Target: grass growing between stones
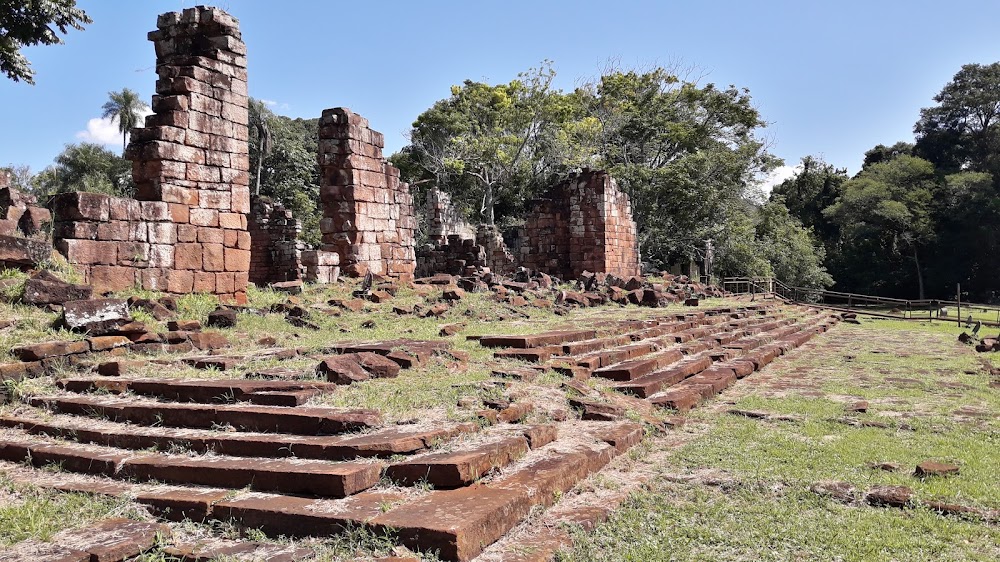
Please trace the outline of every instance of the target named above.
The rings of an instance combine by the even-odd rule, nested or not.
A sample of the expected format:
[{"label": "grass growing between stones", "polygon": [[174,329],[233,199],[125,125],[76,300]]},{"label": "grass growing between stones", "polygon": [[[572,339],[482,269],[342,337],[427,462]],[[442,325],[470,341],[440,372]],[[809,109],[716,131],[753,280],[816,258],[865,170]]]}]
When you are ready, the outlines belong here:
[{"label": "grass growing between stones", "polygon": [[559,554],[562,561],[621,561],[702,560],[709,561],[810,560],[877,561],[888,560],[995,560],[999,554],[1000,531],[976,523],[944,518],[926,509],[900,510],[850,507],[818,496],[797,487],[742,486],[729,490],[698,485],[657,481],[649,491],[633,495],[611,519],[592,533],[577,533],[573,550]]},{"label": "grass growing between stones", "polygon": [[14,484],[4,476],[0,474],[0,549],[29,538],[46,541],[55,533],[64,529],[111,517],[122,517],[143,518],[139,508],[126,500],[78,493],[64,493],[40,489],[32,486]]},{"label": "grass growing between stones", "polygon": [[[809,492],[811,483],[844,480],[862,492],[878,485],[910,486],[916,502],[935,501],[994,510],[1000,508],[1000,393],[989,387],[989,377],[971,350],[955,341],[962,329],[953,325],[864,320],[861,326],[842,325],[738,383],[715,402],[688,415],[689,422],[682,430],[690,440],[672,455],[646,491],[633,495],[624,507],[593,534],[578,534],[573,548],[562,555],[565,560],[995,560],[1000,554],[1000,530],[994,523],[943,516],[923,507],[900,509],[870,507],[860,502],[846,504]],[[912,475],[916,464],[929,459],[960,465],[959,475],[921,479]],[[726,413],[730,408],[782,415],[787,419],[754,419]],[[845,407],[862,399],[870,402],[867,413],[846,412]],[[860,427],[843,423],[844,419],[882,424],[886,427]],[[875,469],[872,463],[898,463],[897,471]]]}]

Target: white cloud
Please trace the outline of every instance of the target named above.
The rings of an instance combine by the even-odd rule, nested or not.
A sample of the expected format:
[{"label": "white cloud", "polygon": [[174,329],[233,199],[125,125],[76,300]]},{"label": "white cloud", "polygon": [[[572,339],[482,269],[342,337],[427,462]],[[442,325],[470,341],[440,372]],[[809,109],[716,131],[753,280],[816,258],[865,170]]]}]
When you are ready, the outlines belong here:
[{"label": "white cloud", "polygon": [[[80,131],[76,133],[75,137],[82,141],[106,145],[121,146],[122,142],[122,136],[118,128],[118,123],[109,118],[99,118],[93,118],[88,120],[86,130]],[[140,123],[144,122],[144,118],[148,115],[152,114],[152,111],[147,109],[140,114]]]},{"label": "white cloud", "polygon": [[769,195],[773,188],[775,186],[792,177],[801,171],[802,165],[792,166],[783,165],[773,170],[761,183],[761,188],[765,193]]},{"label": "white cloud", "polygon": [[267,106],[274,106],[279,105],[277,101],[265,99],[261,99],[260,101]]}]

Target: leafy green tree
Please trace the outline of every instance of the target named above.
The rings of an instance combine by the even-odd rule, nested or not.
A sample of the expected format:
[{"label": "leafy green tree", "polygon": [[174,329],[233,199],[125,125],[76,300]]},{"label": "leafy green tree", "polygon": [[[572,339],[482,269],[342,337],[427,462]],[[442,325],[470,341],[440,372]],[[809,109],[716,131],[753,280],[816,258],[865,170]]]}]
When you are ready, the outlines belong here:
[{"label": "leafy green tree", "polygon": [[478,199],[478,212],[487,224],[496,223],[496,207],[505,199],[523,202],[525,196],[538,188],[553,170],[553,165],[561,166],[564,162],[551,156],[545,151],[546,143],[559,136],[553,131],[571,112],[562,94],[550,88],[555,74],[547,64],[520,75],[509,83],[493,85],[467,80],[460,86],[453,86],[450,97],[437,102],[414,121],[406,154],[424,173],[420,177],[407,179],[416,182],[424,180],[442,187],[467,204],[473,198]]},{"label": "leafy green tree", "polygon": [[102,118],[110,118],[112,122],[118,121],[118,128],[123,137],[123,153],[126,148],[128,135],[133,128],[139,126],[142,112],[149,108],[140,98],[138,93],[128,88],[122,90],[117,92],[113,91],[108,93],[109,100],[102,107]]},{"label": "leafy green tree", "polygon": [[611,71],[583,88],[588,105],[588,113],[602,123],[598,142],[599,166],[607,168],[630,195],[644,256],[659,267],[667,267],[673,260],[695,257],[707,238],[719,239],[730,226],[727,220],[737,216],[747,200],[755,196],[753,189],[757,178],[779,164],[780,160],[767,152],[765,143],[756,133],[766,125],[752,104],[748,91],[731,86],[720,90],[713,84],[700,85],[679,78],[665,69],[658,68],[647,73]]},{"label": "leafy green tree", "polygon": [[67,34],[70,28],[80,30],[92,21],[83,10],[76,8],[76,0],[0,0],[0,71],[10,79],[34,84],[34,73],[29,62],[21,52],[21,48],[26,46],[59,44],[63,41],[58,34]]},{"label": "leafy green tree", "polygon": [[33,180],[35,193],[43,200],[58,193],[80,191],[103,193],[115,196],[131,197],[135,191],[131,176],[132,163],[100,145],[91,143],[68,144],[63,151],[55,158],[55,162],[37,175]]},{"label": "leafy green tree", "polygon": [[989,64],[966,64],[934,98],[936,106],[921,110],[920,118],[914,128],[917,139],[915,154],[931,161],[941,170],[950,173],[962,171],[975,171],[991,173],[995,186],[1000,187],[1000,62]]},{"label": "leafy green tree", "polygon": [[887,162],[900,156],[907,155],[914,156],[915,144],[901,141],[891,146],[887,146],[880,144],[865,152],[865,157],[862,165],[862,169],[878,163]]},{"label": "leafy green tree", "polygon": [[792,286],[811,288],[827,288],[833,284],[833,279],[824,267],[825,251],[823,245],[816,241],[811,233],[797,218],[792,215],[781,199],[781,197],[773,198],[758,211],[755,234],[763,249],[763,256],[771,266],[775,277]]},{"label": "leafy green tree", "polygon": [[[857,269],[866,268],[879,274],[865,283],[870,291],[893,278],[906,278],[892,267],[884,267],[886,261],[897,265],[904,256],[912,259],[920,299],[925,296],[924,269],[920,256],[935,238],[935,225],[932,213],[932,203],[938,190],[934,166],[930,162],[916,157],[903,155],[889,161],[873,164],[842,185],[840,197],[824,211],[825,215],[838,225],[842,233],[841,243],[847,245],[841,252],[859,258],[851,267]],[[871,267],[881,262],[883,267]]]},{"label": "leafy green tree", "polygon": [[791,215],[799,220],[807,228],[811,229],[825,245],[832,245],[839,236],[838,228],[823,214],[823,210],[832,204],[840,193],[841,187],[848,178],[846,169],[839,169],[815,156],[802,157],[800,168],[794,176],[775,186],[770,196],[772,201],[781,198]]},{"label": "leafy green tree", "polygon": [[[251,176],[250,180],[253,185],[259,185],[259,195],[273,198],[293,212],[294,217],[302,223],[301,239],[309,245],[319,245],[321,237],[319,226],[321,211],[319,204],[319,170],[316,156],[318,148],[318,119],[296,119],[274,114],[262,103],[257,100],[251,100],[249,149]],[[264,121],[271,140],[261,133],[260,121]]]}]

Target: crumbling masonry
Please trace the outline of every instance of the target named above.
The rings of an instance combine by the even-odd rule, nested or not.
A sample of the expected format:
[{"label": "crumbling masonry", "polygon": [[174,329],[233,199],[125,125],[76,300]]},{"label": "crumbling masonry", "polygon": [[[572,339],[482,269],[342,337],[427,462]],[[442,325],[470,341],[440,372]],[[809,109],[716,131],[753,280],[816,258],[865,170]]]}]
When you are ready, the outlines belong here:
[{"label": "crumbling masonry", "polygon": [[321,222],[322,250],[336,252],[340,257],[341,266],[346,275],[364,276],[367,272],[406,280],[413,278],[415,265],[413,200],[407,184],[400,181],[399,170],[386,162],[382,154],[384,139],[382,134],[369,128],[368,120],[344,108],[323,110],[319,126],[319,150],[318,159],[321,171],[321,200],[324,214]]},{"label": "crumbling masonry", "polygon": [[149,39],[154,43],[157,59],[156,93],[151,103],[154,114],[146,118],[145,127],[134,129],[126,157],[132,161],[137,200],[85,193],[62,194],[54,200],[56,248],[75,264],[97,291],[119,290],[135,286],[173,293],[206,292],[239,302],[244,302],[250,267],[250,241],[246,214],[250,212],[246,52],[236,20],[219,9],[198,7],[161,15]]},{"label": "crumbling masonry", "polygon": [[631,204],[627,194],[619,190],[615,181],[607,172],[584,170],[553,187],[543,198],[528,202],[529,213],[519,234],[519,257],[520,265],[566,279],[574,279],[584,272],[611,273],[624,278],[640,274],[640,260],[635,222],[632,218]]}]

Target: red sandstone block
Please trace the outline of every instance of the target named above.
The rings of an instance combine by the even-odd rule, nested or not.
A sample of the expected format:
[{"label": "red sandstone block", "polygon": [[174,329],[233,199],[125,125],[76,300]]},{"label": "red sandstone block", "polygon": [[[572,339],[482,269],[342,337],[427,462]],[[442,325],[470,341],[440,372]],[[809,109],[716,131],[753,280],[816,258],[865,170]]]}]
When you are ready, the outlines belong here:
[{"label": "red sandstone block", "polygon": [[56,241],[56,247],[71,263],[82,264],[112,264],[117,262],[117,243],[111,242],[88,240],[60,240]]},{"label": "red sandstone block", "polygon": [[219,226],[226,229],[233,229],[237,230],[246,228],[243,223],[244,219],[244,215],[237,213],[220,213],[219,218]]},{"label": "red sandstone block", "polygon": [[235,271],[249,271],[251,251],[231,248],[225,248],[225,267],[226,271],[234,272]]},{"label": "red sandstone block", "polygon": [[225,239],[224,231],[215,227],[198,227],[198,231],[197,238],[198,242],[202,243],[223,244]]},{"label": "red sandstone block", "polygon": [[203,261],[202,256],[203,253],[201,244],[193,243],[178,243],[174,248],[174,267],[183,270],[201,270]]},{"label": "red sandstone block", "polygon": [[[197,231],[199,227],[189,224],[177,224],[177,241],[183,243],[197,242]],[[186,205],[183,208],[188,209]]]},{"label": "red sandstone block", "polygon": [[202,245],[202,266],[205,271],[210,272],[220,272],[225,270],[225,261],[224,246],[220,243],[216,244],[211,243]]},{"label": "red sandstone block", "polygon": [[249,188],[245,185],[233,185],[231,193],[231,211],[239,213],[250,213],[250,195]]},{"label": "red sandstone block", "polygon": [[202,208],[192,208],[190,211],[190,220],[191,224],[199,226],[209,226],[214,227],[219,225],[219,210]]},{"label": "red sandstone block", "polygon": [[[189,293],[193,291],[194,279],[194,271],[185,271],[173,270],[168,273],[166,286],[168,292],[172,293],[181,294]],[[178,264],[177,269],[182,269]]]},{"label": "red sandstone block", "polygon": [[139,281],[142,289],[156,291],[170,291],[170,286],[169,279],[172,274],[171,269],[150,267],[152,268],[145,268],[139,271]]},{"label": "red sandstone block", "polygon": [[137,269],[125,266],[96,265],[91,268],[88,282],[95,287],[95,291],[99,292],[114,291],[120,291],[130,289],[136,286],[137,276]]},{"label": "red sandstone block", "polygon": [[133,199],[117,198],[109,200],[109,220],[120,220],[137,221],[141,219],[141,208],[139,202]]},{"label": "red sandstone block", "polygon": [[228,211],[231,207],[231,194],[227,191],[211,191],[203,190],[200,195],[199,207],[209,209],[216,209],[222,211]]},{"label": "red sandstone block", "polygon": [[168,203],[169,215],[169,220],[176,224],[185,224],[189,222],[190,213],[187,205],[176,203]]},{"label": "red sandstone block", "polygon": [[216,284],[215,286],[216,277],[214,273],[202,271],[194,271],[194,279],[193,292],[207,292],[212,293],[216,292]]},{"label": "red sandstone block", "polygon": [[236,290],[235,281],[235,277],[233,273],[217,273],[215,277],[216,281],[216,292],[223,293],[234,293]]}]

